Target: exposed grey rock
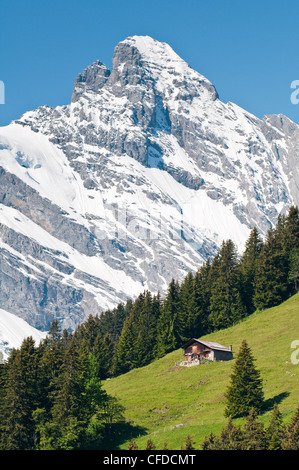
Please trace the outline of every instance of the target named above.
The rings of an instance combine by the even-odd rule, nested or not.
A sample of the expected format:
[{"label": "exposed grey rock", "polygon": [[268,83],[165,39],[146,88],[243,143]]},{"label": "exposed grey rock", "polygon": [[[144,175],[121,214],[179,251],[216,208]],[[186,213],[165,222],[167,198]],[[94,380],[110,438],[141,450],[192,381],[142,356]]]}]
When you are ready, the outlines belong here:
[{"label": "exposed grey rock", "polygon": [[[262,234],[276,221],[278,214],[299,201],[298,147],[299,127],[283,115],[266,116],[261,120],[232,103],[222,103],[213,84],[178,57],[168,45],[146,37],[130,37],[121,42],[115,47],[112,72],[98,60],[77,76],[70,104],[54,108],[43,106],[24,115],[7,128],[0,129],[0,285],[0,307],[20,316],[36,328],[48,328],[54,318],[60,319],[64,327],[73,328],[91,313],[96,313],[136,295],[146,288],[164,293],[172,277],[182,279],[189,270],[196,270],[203,261],[215,254],[223,239],[232,237],[240,250],[252,227],[256,225]],[[64,201],[57,200],[56,192],[60,193],[62,185]]]},{"label": "exposed grey rock", "polygon": [[103,64],[99,61],[97,61],[87,68],[80,74],[77,77],[74,86],[71,102],[75,102],[79,99],[81,95],[89,92],[93,92],[97,93],[105,84],[107,80],[110,75],[110,70]]}]

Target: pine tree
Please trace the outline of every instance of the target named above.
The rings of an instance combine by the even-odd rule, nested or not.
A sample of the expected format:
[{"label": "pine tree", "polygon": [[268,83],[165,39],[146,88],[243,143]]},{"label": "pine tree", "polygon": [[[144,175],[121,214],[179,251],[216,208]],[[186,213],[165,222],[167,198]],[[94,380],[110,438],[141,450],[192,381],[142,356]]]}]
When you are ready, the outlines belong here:
[{"label": "pine tree", "polygon": [[273,410],[270,422],[267,428],[266,433],[267,431],[268,450],[282,450],[282,441],[284,437],[285,433],[285,427],[283,424],[283,420],[277,404],[275,404]]},{"label": "pine tree", "polygon": [[186,438],[186,440],[184,446],[181,447],[181,450],[192,450],[196,449],[194,447],[195,442],[193,441],[192,440],[190,435],[188,434]]},{"label": "pine tree", "polygon": [[49,413],[52,404],[50,396],[53,390],[54,384],[60,372],[68,342],[62,334],[58,321],[54,320],[51,325],[46,339],[38,346],[39,365],[38,363],[39,371],[39,385],[42,390],[43,401],[40,405],[42,409],[44,409],[45,413]]},{"label": "pine tree", "polygon": [[105,402],[108,398],[107,394],[103,391],[101,382],[101,378],[100,374],[101,372],[100,365],[96,358],[93,354],[89,353],[85,356],[86,352],[82,352],[84,357],[81,377],[82,381],[81,414],[82,418],[86,421],[91,417],[97,414]]},{"label": "pine tree", "polygon": [[104,400],[101,406],[102,408],[102,418],[105,425],[106,434],[110,434],[113,424],[117,422],[124,422],[124,418],[123,414],[125,409],[121,404],[116,397],[112,396],[107,396],[106,400]]},{"label": "pine tree", "polygon": [[156,447],[152,440],[150,439],[148,439],[146,445],[145,450],[155,450],[156,448]]},{"label": "pine tree", "polygon": [[213,437],[213,439],[209,438],[205,444],[206,447],[211,446],[213,450],[243,450],[244,442],[244,435],[240,427],[232,423],[232,419],[230,418],[226,426],[222,430],[218,437]]},{"label": "pine tree", "polygon": [[113,310],[112,321],[109,325],[108,331],[105,333],[109,333],[114,343],[117,343],[122,331],[125,320],[130,314],[133,304],[132,300],[128,299],[125,305],[121,303]]},{"label": "pine tree", "polygon": [[183,330],[184,326],[183,326],[180,308],[180,287],[177,280],[176,282],[173,278],[169,285],[169,286],[167,295],[161,307],[161,313],[157,327],[157,336],[156,357],[161,357],[182,345]]},{"label": "pine tree", "polygon": [[253,355],[245,340],[244,340],[237,355],[231,376],[230,383],[226,393],[226,398],[227,404],[225,414],[228,417],[235,417],[247,415],[253,407],[258,412],[261,410],[264,398],[262,387],[262,382],[259,371],[255,368]]},{"label": "pine tree", "polygon": [[135,352],[137,337],[136,325],[133,320],[133,319],[137,312],[137,304],[135,301],[135,312],[131,311],[130,315],[125,320],[121,335],[118,342],[117,349],[115,354],[113,371],[115,375],[122,374],[132,369],[138,365],[138,361],[136,357]]},{"label": "pine tree", "polygon": [[210,435],[205,437],[201,446],[201,449],[204,450],[215,450],[216,445],[215,444],[215,443],[217,439],[214,433],[210,432],[212,433],[208,434]]},{"label": "pine tree", "polygon": [[99,377],[103,380],[110,378],[113,373],[114,355],[114,344],[111,337],[108,332],[103,339],[100,332],[97,337],[93,348],[92,353],[95,357],[97,361],[99,369]]},{"label": "pine tree", "polygon": [[181,284],[180,289],[180,308],[183,328],[182,329],[182,341],[185,342],[189,339],[195,335],[194,326],[194,313],[195,308],[194,301],[194,291],[193,293],[194,285],[194,277],[192,272],[189,272]]},{"label": "pine tree", "polygon": [[35,440],[35,427],[33,417],[33,412],[39,405],[39,393],[37,369],[37,354],[33,338],[29,337],[24,340],[19,350],[12,351],[8,360],[5,378],[6,378],[5,391],[3,395],[3,402],[1,407],[4,414],[5,426],[5,431],[3,436],[4,446],[5,450],[26,450],[34,448]]},{"label": "pine tree", "polygon": [[290,292],[294,293],[298,291],[299,283],[299,249],[294,249],[290,252],[289,259],[289,267],[288,278],[290,285]]},{"label": "pine tree", "polygon": [[257,419],[257,414],[256,409],[252,408],[247,416],[246,421],[243,427],[244,437],[244,441],[243,445],[245,450],[267,450],[267,439],[266,434],[263,423],[259,423]]},{"label": "pine tree", "polygon": [[286,218],[285,227],[285,232],[284,243],[286,252],[288,256],[288,272],[289,290],[290,294],[296,293],[298,289],[299,273],[299,211],[297,205],[296,207],[292,206]]},{"label": "pine tree", "polygon": [[133,440],[131,441],[130,442],[128,448],[128,450],[138,450],[138,447],[135,441]]},{"label": "pine tree", "polygon": [[6,413],[7,411],[5,401],[6,389],[6,385],[8,382],[8,370],[7,361],[6,363],[0,364],[0,449],[4,449],[5,447],[4,440],[5,442],[6,430],[5,432],[6,426]]},{"label": "pine tree", "polygon": [[[80,441],[80,447],[88,445],[90,441],[96,441],[102,438],[107,428],[107,404],[112,397],[109,397],[102,387],[100,373],[101,373],[100,366],[96,358],[93,354],[89,353],[85,362],[85,366],[82,377],[83,386],[81,412],[81,420],[84,429]],[[108,427],[109,429],[110,422],[108,422]]]},{"label": "pine tree", "polygon": [[282,441],[282,449],[285,450],[299,450],[299,405],[296,411],[289,424],[287,425],[284,438]]},{"label": "pine tree", "polygon": [[118,342],[115,356],[114,373],[118,374],[126,372],[137,366],[142,366],[148,364],[154,357],[154,350],[156,341],[157,315],[159,315],[158,297],[154,299],[149,291],[145,291],[137,297],[133,304],[129,315],[126,319]]},{"label": "pine tree", "polygon": [[99,317],[90,314],[85,322],[80,325],[76,332],[76,338],[81,342],[84,340],[86,346],[89,352],[93,350],[96,340],[101,332],[100,326],[100,322]]},{"label": "pine tree", "polygon": [[112,340],[113,343],[116,347],[123,328],[125,320],[130,314],[132,307],[133,303],[131,299],[128,299],[126,304],[120,303],[112,310],[107,310],[101,313],[101,315],[96,317],[98,324],[98,328],[97,335],[101,333],[102,340],[108,334]]},{"label": "pine tree", "polygon": [[299,211],[297,206],[291,206],[287,215],[285,219],[285,230],[284,243],[286,251],[289,253],[293,250],[299,249]]},{"label": "pine tree", "polygon": [[252,313],[255,309],[254,302],[253,303],[254,295],[254,289],[255,291],[254,283],[257,267],[258,260],[262,249],[263,243],[261,238],[255,226],[251,232],[245,246],[245,250],[242,256],[240,263],[241,281],[242,297],[243,303],[246,307],[248,314]]},{"label": "pine tree", "polygon": [[150,292],[146,291],[144,294],[138,315],[134,315],[134,321],[136,325],[136,337],[135,354],[138,359],[138,366],[144,366],[151,362],[154,358],[154,352],[157,340],[157,324],[160,312],[158,302],[158,298],[153,298]]},{"label": "pine tree", "polygon": [[205,334],[209,333],[211,330],[211,325],[209,320],[210,302],[210,277],[211,265],[209,257],[206,262],[200,268],[196,273],[194,277],[192,294],[193,293],[191,306],[192,310],[190,314],[189,322],[190,328],[190,337],[199,338]]},{"label": "pine tree", "polygon": [[45,433],[49,437],[44,439],[46,444],[50,448],[67,450],[72,449],[76,449],[80,444],[86,423],[85,408],[84,404],[85,396],[85,372],[87,369],[88,353],[84,343],[80,349],[74,339],[70,345],[65,355],[60,373],[55,380],[54,388],[51,394],[52,401],[51,416],[51,422]]},{"label": "pine tree", "polygon": [[211,268],[211,278],[210,316],[209,317],[214,329],[220,329],[225,328],[233,324],[239,320],[244,316],[244,307],[242,303],[240,282],[239,275],[237,253],[233,242],[230,240],[223,242],[222,247],[214,259]]},{"label": "pine tree", "polygon": [[268,232],[266,241],[261,251],[258,262],[255,279],[255,285],[254,304],[256,308],[261,309],[268,308],[277,305],[287,298],[288,294],[288,255],[287,255],[283,245],[282,222],[274,229],[269,229]]}]

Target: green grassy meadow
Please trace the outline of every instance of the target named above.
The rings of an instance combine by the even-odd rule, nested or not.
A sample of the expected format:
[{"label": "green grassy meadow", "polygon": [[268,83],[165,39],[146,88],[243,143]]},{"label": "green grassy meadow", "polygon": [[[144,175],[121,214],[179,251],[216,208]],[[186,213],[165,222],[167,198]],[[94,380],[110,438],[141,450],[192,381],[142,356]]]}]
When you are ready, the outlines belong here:
[{"label": "green grassy meadow", "polygon": [[[213,362],[187,368],[175,366],[182,358],[182,349],[171,353],[147,366],[133,370],[126,374],[103,382],[104,389],[111,395],[116,396],[125,408],[125,418],[129,424],[120,431],[119,438],[108,444],[110,449],[127,449],[130,441],[134,439],[140,449],[144,449],[148,438],[152,439],[157,449],[162,449],[165,442],[170,450],[179,450],[189,434],[195,443],[194,448],[199,449],[205,436],[211,433],[218,434],[228,421],[224,416],[225,404],[224,394],[229,383],[234,360],[226,362]],[[291,348],[292,341],[299,340],[299,293],[277,307],[255,313],[238,324],[227,329],[207,335],[203,339],[217,342],[226,346],[232,345],[235,357],[244,338],[251,349],[262,378],[265,397],[265,409],[260,418],[267,425],[274,403],[278,404],[286,422],[295,411],[299,403],[299,364],[291,363],[291,355],[297,350]],[[243,419],[237,419],[236,423],[243,423]]]}]

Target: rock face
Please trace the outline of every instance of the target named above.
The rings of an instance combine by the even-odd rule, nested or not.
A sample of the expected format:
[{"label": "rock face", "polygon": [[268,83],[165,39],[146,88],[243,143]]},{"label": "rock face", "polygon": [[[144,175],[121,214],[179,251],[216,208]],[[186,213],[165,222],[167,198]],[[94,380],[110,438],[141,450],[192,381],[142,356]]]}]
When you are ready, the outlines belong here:
[{"label": "rock face", "polygon": [[196,270],[208,256],[213,256],[224,239],[232,238],[241,251],[253,225],[263,233],[276,221],[278,214],[299,201],[298,149],[299,127],[284,116],[266,116],[261,120],[232,103],[222,103],[211,82],[194,70],[167,45],[151,38],[134,36],[119,43],[115,48],[112,71],[98,61],[88,67],[76,79],[70,105],[53,108],[44,106],[27,113],[0,131],[0,307],[25,320],[35,328],[47,329],[54,318],[60,319],[63,327],[73,328],[91,313],[98,313],[142,292],[146,288],[164,293],[172,277],[180,280],[190,270]]}]

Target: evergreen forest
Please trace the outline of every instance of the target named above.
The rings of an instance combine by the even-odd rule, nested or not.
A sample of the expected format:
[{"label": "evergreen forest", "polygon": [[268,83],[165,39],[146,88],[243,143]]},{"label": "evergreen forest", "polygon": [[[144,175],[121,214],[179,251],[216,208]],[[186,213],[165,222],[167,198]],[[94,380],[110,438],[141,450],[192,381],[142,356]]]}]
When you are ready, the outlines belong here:
[{"label": "evergreen forest", "polygon": [[[135,368],[144,366],[181,347],[190,338],[198,338],[209,333],[227,328],[239,322],[254,312],[278,305],[297,292],[299,277],[299,208],[292,206],[287,214],[279,216],[276,226],[269,229],[264,239],[253,227],[243,253],[239,254],[232,240],[225,241],[213,259],[208,259],[195,273],[189,272],[181,282],[172,278],[164,299],[159,293],[143,292],[134,300],[129,299],[112,310],[108,310],[99,315],[92,315],[73,332],[61,331],[58,321],[53,322],[46,339],[36,346],[32,338],[26,338],[19,349],[13,349],[7,361],[0,366],[0,449],[8,450],[21,449],[87,449],[97,445],[111,433],[114,425],[123,422],[123,408],[118,401],[103,390],[102,381],[125,373]],[[216,448],[221,445],[214,435],[209,437],[204,444],[204,448]],[[237,436],[242,432],[230,423],[223,433],[233,433]]]}]

